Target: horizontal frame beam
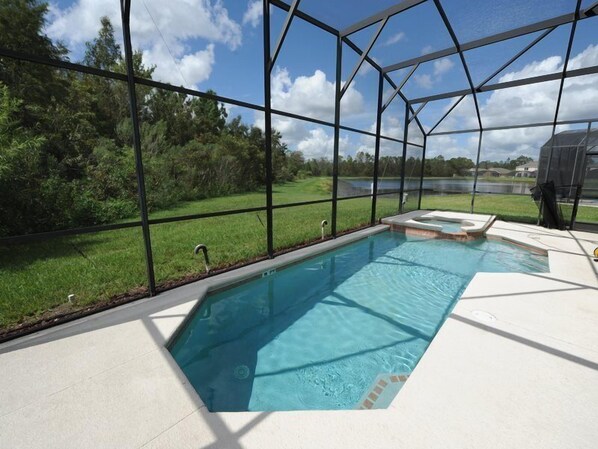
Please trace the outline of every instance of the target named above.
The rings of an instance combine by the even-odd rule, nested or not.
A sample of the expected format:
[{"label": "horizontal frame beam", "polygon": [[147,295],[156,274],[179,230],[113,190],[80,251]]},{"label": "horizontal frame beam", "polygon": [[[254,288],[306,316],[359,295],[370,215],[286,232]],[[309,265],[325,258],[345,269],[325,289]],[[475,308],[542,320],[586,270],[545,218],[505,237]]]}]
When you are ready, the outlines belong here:
[{"label": "horizontal frame beam", "polygon": [[[331,34],[335,36],[339,36],[339,31],[333,27],[317,19],[310,15],[305,13],[298,9],[294,15]],[[279,8],[287,12],[290,10],[291,7],[292,6],[280,0],[269,0],[270,4]]]},{"label": "horizontal frame beam", "polygon": [[[525,124],[511,125],[488,127],[484,127],[482,131],[493,131],[515,129],[548,126],[553,126],[554,122],[550,121],[548,122],[540,122]],[[428,137],[457,134],[479,132],[479,129],[474,129],[457,130],[449,131],[445,131],[428,134]],[[595,118],[557,121],[556,126],[563,125],[586,123],[590,123],[598,121],[598,117]]]},{"label": "horizontal frame beam", "polygon": [[[563,15],[497,34],[465,43],[461,44],[460,47],[463,52],[473,49],[532,33],[546,29],[570,23],[575,20],[575,13],[571,13]],[[459,53],[457,48],[453,46],[434,52],[384,67],[383,70],[386,73],[410,66],[414,64],[426,62]]]},{"label": "horizontal frame beam", "polygon": [[361,30],[380,21],[388,18],[427,1],[428,0],[404,0],[398,4],[388,8],[341,30],[339,36],[344,37]]},{"label": "horizontal frame beam", "polygon": [[128,78],[126,74],[113,72],[66,61],[48,58],[37,55],[6,49],[0,47],[0,57],[7,57],[12,59],[45,65],[61,69],[75,71],[81,73],[89,74],[122,81],[127,82]]},{"label": "horizontal frame beam", "polygon": [[[272,110],[272,114],[282,116],[325,126],[329,127],[334,128],[334,124],[320,119],[317,119],[289,112],[273,109]],[[339,128],[345,131],[348,131],[368,136],[375,137],[376,135],[375,133],[368,131],[362,130],[344,125],[340,125]],[[380,137],[383,139],[402,143],[402,140],[398,139],[388,136],[381,135]],[[408,144],[416,146],[423,146],[414,142],[408,142]]]},{"label": "horizontal frame beam", "polygon": [[[484,86],[474,89],[475,92],[485,92],[521,86],[536,84],[549,81],[560,80],[563,76],[562,71],[550,74],[542,75],[489,85]],[[472,93],[471,89],[462,89],[454,91],[430,96],[422,97],[411,100],[411,104],[417,104],[425,102],[433,101],[468,95]],[[566,71],[563,78],[570,78],[598,73],[598,65]]]}]

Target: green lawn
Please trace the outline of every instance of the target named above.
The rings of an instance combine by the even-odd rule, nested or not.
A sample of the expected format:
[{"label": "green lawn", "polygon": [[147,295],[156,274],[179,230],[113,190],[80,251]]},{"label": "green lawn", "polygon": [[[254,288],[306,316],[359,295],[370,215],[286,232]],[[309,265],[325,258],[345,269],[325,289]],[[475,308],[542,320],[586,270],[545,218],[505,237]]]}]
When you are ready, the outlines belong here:
[{"label": "green lawn", "polygon": [[[25,321],[33,321],[59,313],[82,308],[128,292],[143,292],[146,287],[146,271],[141,229],[131,228],[55,239],[26,244],[0,246],[0,329],[5,329]],[[162,285],[201,273],[204,267],[201,259],[193,256],[192,251],[197,243],[208,245],[212,268],[219,268],[266,256],[266,213],[259,212],[151,225],[152,250],[157,284]],[[320,221],[331,218],[331,203],[275,209],[273,215],[275,249],[278,251],[320,238]],[[265,206],[265,192],[256,192],[181,204],[172,209],[151,213],[151,219],[251,207]],[[527,197],[511,195],[478,195],[476,199],[476,212],[497,214],[502,219],[535,222],[537,215],[536,205]],[[311,178],[274,186],[274,205],[330,198],[331,178]],[[367,198],[342,200],[338,202],[337,228],[340,232],[367,225],[370,220],[371,199]],[[469,211],[470,195],[424,196],[421,208]],[[376,219],[398,213],[398,195],[378,196]],[[598,208],[580,208],[579,220],[598,221]],[[406,210],[417,209],[417,195],[409,193]],[[68,294],[76,294],[76,300],[72,305],[67,302]]]},{"label": "green lawn", "polygon": [[[131,228],[55,239],[27,244],[0,246],[0,330],[24,321],[30,321],[87,306],[126,292],[141,292],[146,286],[146,271],[141,229]],[[260,212],[152,225],[151,234],[156,280],[159,285],[203,272],[202,259],[193,256],[192,251],[197,243],[208,245],[212,268],[224,267],[266,255],[266,213]],[[320,237],[320,221],[331,218],[331,203],[276,209],[273,214],[275,248],[279,251]],[[265,193],[257,192],[182,204],[173,209],[152,213],[151,219],[265,205]],[[275,204],[288,203],[330,198],[330,178],[311,178],[274,187]],[[368,197],[338,201],[338,228],[340,232],[369,224],[371,201]],[[399,199],[395,196],[378,198],[379,216],[396,213]],[[76,300],[72,305],[66,301],[69,294],[76,294]]]},{"label": "green lawn", "polygon": [[[503,220],[531,223],[536,223],[538,216],[538,208],[529,195],[476,194],[474,213],[492,214]],[[471,202],[471,194],[453,194],[455,195],[437,196],[423,196],[421,205],[422,209],[432,209],[470,212]],[[593,223],[598,222],[598,207],[580,206],[577,215],[577,221],[581,221]],[[566,205],[562,205],[563,213],[570,212],[572,206]]]}]

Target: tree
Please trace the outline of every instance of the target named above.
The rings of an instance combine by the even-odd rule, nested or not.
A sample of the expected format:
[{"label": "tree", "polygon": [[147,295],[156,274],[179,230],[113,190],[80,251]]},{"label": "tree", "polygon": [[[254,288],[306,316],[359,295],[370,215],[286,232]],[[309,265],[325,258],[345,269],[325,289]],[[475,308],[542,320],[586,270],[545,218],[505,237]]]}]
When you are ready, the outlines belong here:
[{"label": "tree", "polygon": [[[199,136],[213,136],[221,133],[224,129],[227,117],[227,112],[223,105],[212,99],[200,97],[194,97],[189,101],[189,105],[196,127],[196,131]],[[217,95],[213,90],[208,90],[207,93],[213,95]]]},{"label": "tree", "polygon": [[44,138],[33,135],[21,126],[18,117],[18,112],[21,107],[21,101],[12,97],[7,87],[0,83],[0,215],[2,219],[0,223],[0,236],[18,234],[28,231],[31,227],[28,222],[31,218],[27,212],[35,208],[35,197],[31,195],[39,186],[39,171],[40,151]]},{"label": "tree", "polygon": [[86,43],[86,49],[83,64],[105,70],[113,70],[122,59],[120,46],[116,42],[114,34],[114,29],[108,17],[104,16],[100,19],[101,26],[98,37]]}]

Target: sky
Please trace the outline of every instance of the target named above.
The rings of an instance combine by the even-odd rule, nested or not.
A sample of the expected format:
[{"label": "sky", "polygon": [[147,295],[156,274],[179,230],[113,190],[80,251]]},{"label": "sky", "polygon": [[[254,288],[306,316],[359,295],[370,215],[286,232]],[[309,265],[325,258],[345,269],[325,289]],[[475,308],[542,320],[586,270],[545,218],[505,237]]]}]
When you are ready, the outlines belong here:
[{"label": "sky", "polygon": [[[143,50],[145,64],[155,66],[154,79],[203,91],[213,89],[220,95],[260,105],[264,104],[262,6],[262,0],[132,0],[131,27],[133,49]],[[271,75],[273,108],[332,122],[334,110],[336,40],[332,35],[295,17]],[[443,0],[442,4],[459,40],[465,42],[573,11],[576,0]],[[453,42],[431,0],[389,19],[369,55],[382,67],[451,46]],[[62,41],[69,49],[71,61],[82,60],[86,42],[97,36],[101,17],[107,15],[121,40],[119,0],[50,0],[45,32],[53,39]],[[559,80],[537,84],[487,92],[477,95],[484,127],[552,121],[555,114]],[[556,28],[516,61],[491,79],[490,84],[562,71],[571,24]],[[341,103],[341,124],[366,131],[375,132],[378,72],[366,63],[347,88]],[[459,56],[453,55],[421,64],[403,88],[403,93],[411,99],[469,87]],[[540,146],[551,136],[551,127],[485,132],[482,144],[482,160],[505,160],[522,154],[537,157]],[[301,0],[300,9],[339,29],[395,4],[396,0]],[[290,150],[301,150],[306,157],[332,157],[333,128],[273,115],[273,125],[282,135]],[[535,33],[466,52],[465,56],[474,84],[479,85],[503,64],[542,33]],[[566,79],[559,117],[563,120],[598,117],[598,74]],[[598,17],[578,22],[568,69],[598,66]],[[429,158],[441,153],[446,158],[463,156],[475,159],[478,143],[478,132],[432,137],[428,140]],[[472,95],[461,102],[436,130],[441,131],[472,129],[478,127]],[[383,114],[382,133],[393,138],[403,138],[404,103],[397,97]],[[340,154],[353,155],[358,151],[374,152],[374,138],[356,133],[341,132]],[[456,99],[447,99],[428,103],[419,116],[427,130],[434,126]],[[263,113],[226,104],[230,118],[241,114],[243,121],[264,128]],[[271,6],[271,43],[275,46],[286,12]],[[343,46],[342,81],[346,82],[359,56],[348,47]],[[365,48],[379,25],[375,24],[349,36],[359,47]],[[382,154],[399,155],[403,149],[393,141],[382,140]],[[392,79],[398,84],[408,72],[408,68],[390,73]],[[422,142],[414,126],[410,126],[410,141]],[[385,82],[384,99],[393,91]],[[588,7],[592,0],[583,0],[582,5]],[[577,127],[560,126],[558,131]]]}]

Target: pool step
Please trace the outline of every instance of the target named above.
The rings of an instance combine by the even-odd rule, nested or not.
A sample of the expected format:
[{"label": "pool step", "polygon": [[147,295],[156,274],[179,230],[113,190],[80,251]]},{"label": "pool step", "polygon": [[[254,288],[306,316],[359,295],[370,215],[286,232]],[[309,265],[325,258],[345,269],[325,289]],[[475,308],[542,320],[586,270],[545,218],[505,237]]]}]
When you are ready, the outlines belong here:
[{"label": "pool step", "polygon": [[368,389],[362,398],[358,403],[356,408],[361,410],[372,409],[384,409],[389,406],[409,377],[410,373],[390,374],[385,374],[378,375],[372,386]]}]

